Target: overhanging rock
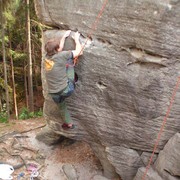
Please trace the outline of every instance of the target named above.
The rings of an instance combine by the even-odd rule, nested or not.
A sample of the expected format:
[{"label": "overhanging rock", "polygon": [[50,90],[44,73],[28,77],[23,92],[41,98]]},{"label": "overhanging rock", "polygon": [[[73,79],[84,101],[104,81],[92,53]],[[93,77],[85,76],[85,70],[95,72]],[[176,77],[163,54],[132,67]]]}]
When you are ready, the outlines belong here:
[{"label": "overhanging rock", "polygon": [[[111,171],[107,171],[107,176],[112,173],[111,177],[115,176],[115,170],[125,180],[132,180],[136,170],[144,162],[141,155],[151,153],[159,130],[167,109],[178,76],[180,76],[180,13],[180,1],[176,0],[139,0],[135,1],[123,0],[119,1],[115,0],[110,0],[101,18],[97,29],[93,34],[87,44],[83,56],[79,61],[76,71],[79,77],[79,81],[74,95],[68,99],[68,105],[74,120],[78,127],[77,131],[66,132],[62,131],[61,126],[62,122],[59,116],[58,108],[49,97],[47,93],[47,88],[44,76],[44,72],[42,67],[42,77],[45,100],[44,110],[44,114],[49,126],[57,133],[73,138],[87,141],[94,149],[97,156],[101,159],[101,150],[103,153],[103,159],[102,163],[105,171],[110,167]],[[63,30],[68,29],[74,30],[78,29],[82,35],[81,40],[84,42],[98,13],[102,5],[102,1],[98,1],[60,0],[56,1],[44,0],[35,0],[37,14],[43,23],[60,29],[61,31],[54,30],[43,32],[43,39],[44,42],[49,38],[62,36]],[[180,89],[178,89],[172,109],[162,136],[156,154],[162,149],[166,143],[176,132],[180,130]],[[121,173],[123,169],[126,169],[127,175]]]}]

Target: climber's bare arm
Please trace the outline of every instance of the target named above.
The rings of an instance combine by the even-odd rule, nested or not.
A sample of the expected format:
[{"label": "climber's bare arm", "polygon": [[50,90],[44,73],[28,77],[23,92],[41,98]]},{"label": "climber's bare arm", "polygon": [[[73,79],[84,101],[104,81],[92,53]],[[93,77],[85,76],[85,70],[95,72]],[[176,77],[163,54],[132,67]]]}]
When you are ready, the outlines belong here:
[{"label": "climber's bare arm", "polygon": [[64,47],[65,39],[70,35],[71,31],[72,30],[68,30],[68,32],[67,30],[61,39],[58,51],[62,51],[63,47]]},{"label": "climber's bare arm", "polygon": [[73,38],[75,42],[76,45],[75,50],[72,51],[73,55],[74,58],[79,56],[83,54],[83,49],[81,44],[79,40],[80,34],[79,32],[76,32]]}]

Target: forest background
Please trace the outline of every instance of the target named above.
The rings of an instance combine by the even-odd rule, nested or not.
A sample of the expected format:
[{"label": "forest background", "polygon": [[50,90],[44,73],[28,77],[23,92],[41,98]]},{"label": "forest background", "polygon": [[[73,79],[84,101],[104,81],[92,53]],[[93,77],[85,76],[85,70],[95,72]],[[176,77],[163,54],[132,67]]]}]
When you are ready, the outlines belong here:
[{"label": "forest background", "polygon": [[33,0],[0,0],[0,22],[1,20],[0,29],[0,95],[0,122],[8,122],[9,119],[26,119],[39,116],[42,116],[42,111],[43,101],[41,79],[41,35],[43,30],[50,27],[45,26],[38,22],[35,11],[34,6]]}]

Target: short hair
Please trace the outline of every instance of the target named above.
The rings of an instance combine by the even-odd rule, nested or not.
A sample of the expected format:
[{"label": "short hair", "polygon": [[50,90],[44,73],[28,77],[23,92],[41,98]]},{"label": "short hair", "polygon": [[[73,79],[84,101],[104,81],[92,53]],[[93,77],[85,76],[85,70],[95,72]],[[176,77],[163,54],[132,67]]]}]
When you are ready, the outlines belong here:
[{"label": "short hair", "polygon": [[59,48],[60,48],[59,43],[60,43],[59,40],[56,40],[52,39],[48,41],[47,42],[45,45],[45,51],[46,51],[48,56],[51,56],[57,53]]}]

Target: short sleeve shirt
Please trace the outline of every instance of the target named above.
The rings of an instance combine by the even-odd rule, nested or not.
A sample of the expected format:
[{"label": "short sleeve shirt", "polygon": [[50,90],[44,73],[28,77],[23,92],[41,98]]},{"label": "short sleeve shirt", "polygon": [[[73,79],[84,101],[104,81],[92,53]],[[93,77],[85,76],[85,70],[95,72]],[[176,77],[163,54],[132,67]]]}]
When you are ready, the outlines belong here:
[{"label": "short sleeve shirt", "polygon": [[52,56],[46,56],[44,62],[45,71],[46,79],[48,87],[48,92],[51,93],[57,93],[61,91],[66,88],[68,80],[66,73],[66,64],[68,60],[68,59],[72,58],[73,55],[71,51],[62,51]]}]

